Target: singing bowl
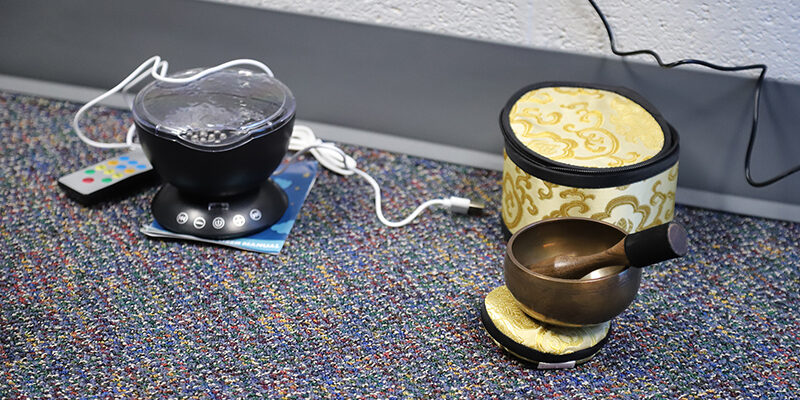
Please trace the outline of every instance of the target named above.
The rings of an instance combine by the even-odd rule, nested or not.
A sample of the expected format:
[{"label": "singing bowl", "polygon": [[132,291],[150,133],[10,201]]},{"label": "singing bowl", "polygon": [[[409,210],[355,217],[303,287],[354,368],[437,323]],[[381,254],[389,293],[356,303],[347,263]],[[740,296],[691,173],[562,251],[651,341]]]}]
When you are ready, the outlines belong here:
[{"label": "singing bowl", "polygon": [[595,253],[611,247],[625,236],[626,232],[611,224],[586,218],[558,218],[536,222],[517,231],[508,241],[504,264],[504,277],[506,285],[524,312],[537,320],[554,325],[572,327],[600,324],[610,320],[624,311],[636,297],[641,279],[641,269],[622,266],[612,266],[597,270],[581,279],[560,279],[533,272],[525,267],[536,261],[563,254],[580,256]]}]

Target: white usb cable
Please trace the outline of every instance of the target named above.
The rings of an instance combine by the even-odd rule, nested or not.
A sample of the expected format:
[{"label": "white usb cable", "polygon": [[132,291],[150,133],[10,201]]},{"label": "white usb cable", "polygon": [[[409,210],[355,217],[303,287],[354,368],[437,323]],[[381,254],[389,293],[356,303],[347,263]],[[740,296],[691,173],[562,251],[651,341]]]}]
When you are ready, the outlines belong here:
[{"label": "white usb cable", "polygon": [[433,199],[420,204],[411,214],[401,221],[390,221],[383,215],[381,190],[379,184],[371,175],[356,167],[356,161],[332,143],[323,141],[317,138],[309,127],[302,125],[295,125],[290,143],[289,150],[297,151],[277,173],[281,172],[287,165],[306,152],[312,154],[318,162],[326,168],[341,175],[349,175],[356,174],[362,177],[372,186],[375,196],[375,211],[380,222],[389,227],[399,227],[409,224],[426,209],[434,206],[438,206],[449,210],[455,213],[474,215],[482,213],[484,206],[468,199],[454,196],[447,198]]},{"label": "white usb cable", "polygon": [[[288,149],[296,152],[275,174],[282,172],[288,165],[303,154],[309,153],[324,167],[340,175],[348,175],[357,174],[366,180],[375,191],[375,211],[380,222],[389,227],[400,227],[408,224],[427,208],[435,206],[443,207],[455,213],[475,215],[481,213],[484,207],[465,198],[454,197],[429,200],[421,204],[407,217],[400,221],[391,221],[385,218],[382,211],[380,186],[372,176],[357,167],[356,161],[333,143],[323,141],[317,138],[309,127],[301,125],[295,125]],[[191,76],[180,78],[167,77],[168,62],[155,55],[147,60],[113,88],[82,106],[75,114],[72,125],[77,136],[89,146],[106,149],[139,147],[133,140],[135,133],[135,124],[130,125],[124,143],[108,143],[92,140],[81,130],[79,122],[86,110],[108,97],[120,91],[125,92],[148,76],[161,81],[178,84],[191,82],[218,71],[237,65],[250,65],[263,71],[270,77],[274,76],[271,70],[261,62],[248,59],[233,60],[201,71]]]}]

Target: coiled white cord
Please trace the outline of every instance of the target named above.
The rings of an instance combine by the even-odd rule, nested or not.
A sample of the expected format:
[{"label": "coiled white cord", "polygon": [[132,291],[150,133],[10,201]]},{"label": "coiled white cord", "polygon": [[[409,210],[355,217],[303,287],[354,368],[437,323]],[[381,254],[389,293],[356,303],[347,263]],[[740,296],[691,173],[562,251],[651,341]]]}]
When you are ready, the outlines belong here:
[{"label": "coiled white cord", "polygon": [[382,209],[382,198],[380,186],[372,176],[357,167],[356,161],[332,143],[323,141],[317,138],[309,127],[302,125],[295,125],[288,150],[298,151],[274,174],[282,172],[288,165],[301,155],[307,152],[314,156],[317,161],[326,168],[341,175],[349,175],[356,174],[362,177],[372,186],[375,196],[375,212],[380,222],[389,227],[401,227],[410,223],[426,209],[436,205],[457,213],[474,215],[482,210],[484,206],[472,202],[468,199],[454,196],[449,198],[432,199],[421,204],[409,215],[405,219],[398,221],[388,220],[384,215]]},{"label": "coiled white cord", "polygon": [[[348,175],[357,174],[366,180],[374,189],[376,214],[381,223],[390,227],[399,227],[409,224],[422,212],[429,207],[439,206],[461,214],[478,214],[484,207],[465,198],[455,197],[429,200],[421,204],[407,217],[400,221],[391,221],[385,218],[382,211],[380,186],[374,178],[357,167],[356,161],[333,143],[323,141],[317,138],[309,127],[296,124],[290,140],[289,150],[296,151],[275,174],[279,174],[292,162],[305,153],[309,153],[324,167],[340,175]],[[81,129],[79,122],[86,110],[110,96],[120,91],[125,92],[148,76],[160,81],[178,84],[191,82],[218,71],[237,65],[249,65],[260,69],[273,78],[273,73],[267,66],[260,62],[248,59],[236,59],[201,71],[193,75],[181,78],[166,77],[169,63],[158,56],[153,56],[144,62],[116,86],[82,106],[75,114],[72,125],[77,136],[90,146],[104,149],[133,148],[140,146],[133,141],[135,133],[135,125],[129,126],[125,143],[108,143],[95,141],[87,137]]]}]

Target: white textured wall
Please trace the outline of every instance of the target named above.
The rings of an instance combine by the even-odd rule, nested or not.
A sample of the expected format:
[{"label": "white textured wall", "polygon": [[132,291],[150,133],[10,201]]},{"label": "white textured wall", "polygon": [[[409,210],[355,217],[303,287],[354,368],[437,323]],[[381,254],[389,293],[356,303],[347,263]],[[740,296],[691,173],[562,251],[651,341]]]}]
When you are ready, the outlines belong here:
[{"label": "white textured wall", "polygon": [[[619,48],[626,50],[649,48],[656,50],[667,61],[683,58],[701,58],[711,62],[728,64],[765,63],[769,66],[768,77],[800,83],[800,0],[597,0],[613,27]],[[427,0],[214,0],[230,3],[366,23],[384,25],[526,46],[596,54],[610,54],[602,24],[586,0]]]}]

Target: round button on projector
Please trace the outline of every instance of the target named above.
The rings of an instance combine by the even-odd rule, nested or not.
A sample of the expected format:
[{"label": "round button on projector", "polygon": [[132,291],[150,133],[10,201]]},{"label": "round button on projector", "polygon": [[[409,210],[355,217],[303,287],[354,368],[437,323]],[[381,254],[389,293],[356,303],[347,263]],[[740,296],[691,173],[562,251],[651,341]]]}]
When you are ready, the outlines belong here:
[{"label": "round button on projector", "polygon": [[182,212],[177,215],[176,220],[180,225],[184,224],[188,221],[189,217],[187,213],[186,212]]},{"label": "round button on projector", "polygon": [[217,217],[213,219],[212,224],[213,228],[217,229],[221,229],[223,228],[225,224],[225,220],[221,217]]},{"label": "round button on projector", "polygon": [[200,217],[197,217],[193,222],[193,226],[197,229],[201,229],[204,227],[205,227],[206,222],[204,218]]},{"label": "round button on projector", "polygon": [[242,215],[238,214],[234,216],[232,221],[234,226],[240,227],[244,225],[246,221],[244,217]]}]

